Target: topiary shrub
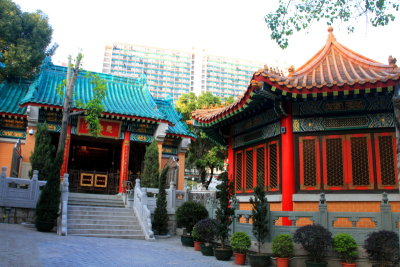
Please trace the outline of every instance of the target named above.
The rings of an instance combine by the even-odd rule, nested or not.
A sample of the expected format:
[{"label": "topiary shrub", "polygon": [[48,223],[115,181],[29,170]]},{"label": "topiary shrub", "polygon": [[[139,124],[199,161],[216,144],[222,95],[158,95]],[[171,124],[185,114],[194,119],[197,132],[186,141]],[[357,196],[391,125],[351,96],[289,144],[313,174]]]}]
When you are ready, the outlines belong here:
[{"label": "topiary shrub", "polygon": [[294,250],[292,236],[288,234],[280,234],[275,237],[272,241],[272,251],[274,255],[280,258],[289,258],[293,256],[293,252]]},{"label": "topiary shrub", "polygon": [[56,149],[51,143],[51,137],[48,131],[48,127],[46,123],[36,125],[38,126],[35,135],[35,146],[33,151],[30,157],[30,161],[32,166],[32,170],[28,173],[31,178],[33,174],[33,170],[39,170],[39,180],[48,180],[53,167],[54,162],[54,158]]},{"label": "topiary shrub", "polygon": [[268,226],[268,204],[265,192],[263,186],[259,185],[254,189],[255,198],[250,197],[250,202],[252,206],[252,230],[253,234],[257,241],[258,254],[261,254],[261,246],[265,241],[267,237],[269,231]]},{"label": "topiary shrub", "polygon": [[190,235],[195,224],[202,219],[207,218],[208,216],[208,212],[206,208],[201,204],[193,201],[188,201],[184,203],[176,210],[176,218],[178,227],[185,227],[187,234]]},{"label": "topiary shrub", "polygon": [[157,196],[156,205],[156,207],[154,213],[153,229],[157,235],[164,235],[168,233],[168,217],[167,208],[166,189],[165,191],[166,183],[166,179],[168,168],[169,167],[167,167],[163,169],[161,174],[159,178],[159,192]]},{"label": "topiary shrub", "polygon": [[200,238],[206,243],[211,243],[214,239],[215,238],[217,229],[216,226],[217,223],[216,220],[208,218],[206,218],[197,222],[195,226],[197,232]]},{"label": "topiary shrub", "polygon": [[251,246],[251,240],[249,236],[249,235],[244,232],[236,232],[232,235],[231,240],[231,246],[232,248],[235,252],[245,254],[247,251]]},{"label": "topiary shrub", "polygon": [[144,187],[153,188],[157,188],[159,183],[159,153],[156,140],[155,142],[154,140],[151,144],[146,147],[146,151],[144,157],[144,161],[143,172],[141,176],[141,186]]},{"label": "topiary shrub", "polygon": [[63,159],[63,151],[61,150],[56,156],[55,160],[53,160],[53,164],[52,168],[50,168],[47,179],[47,182],[42,191],[38,202],[36,208],[36,212],[35,225],[38,231],[45,232],[51,231],[56,224],[56,220],[58,216],[60,200],[61,193],[60,190],[60,171]]},{"label": "topiary shrub", "polygon": [[384,266],[388,264],[394,265],[399,263],[399,238],[398,234],[392,231],[381,230],[379,231],[373,232],[369,234],[364,242],[364,248],[368,254],[368,258],[370,261],[378,263],[378,266]]},{"label": "topiary shrub", "polygon": [[312,262],[324,262],[325,255],[332,243],[332,235],[327,229],[322,226],[317,224],[308,225],[298,228],[295,232],[293,239],[294,242],[300,244],[303,248],[303,249],[307,251],[309,257]]},{"label": "topiary shrub", "polygon": [[357,250],[358,246],[354,238],[350,235],[346,233],[341,233],[334,236],[332,245],[333,245],[334,252],[335,251],[339,254],[340,258],[347,263],[353,263],[358,254]]}]

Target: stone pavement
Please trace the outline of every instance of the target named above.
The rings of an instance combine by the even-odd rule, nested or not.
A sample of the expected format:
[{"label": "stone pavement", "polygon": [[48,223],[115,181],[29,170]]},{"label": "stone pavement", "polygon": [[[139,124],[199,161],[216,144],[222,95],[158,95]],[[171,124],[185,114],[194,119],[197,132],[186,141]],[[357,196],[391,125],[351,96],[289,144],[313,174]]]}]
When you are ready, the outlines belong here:
[{"label": "stone pavement", "polygon": [[9,224],[0,224],[0,267],[65,267],[69,266],[78,267],[82,266],[87,267],[107,266],[108,267],[136,266],[145,267],[150,266],[211,267],[236,266],[232,260],[227,262],[218,261],[213,257],[202,256],[201,252],[196,251],[192,248],[181,246],[179,237],[174,237],[152,241],[87,237],[71,236],[58,236],[54,233],[41,233],[32,228],[21,225]]}]

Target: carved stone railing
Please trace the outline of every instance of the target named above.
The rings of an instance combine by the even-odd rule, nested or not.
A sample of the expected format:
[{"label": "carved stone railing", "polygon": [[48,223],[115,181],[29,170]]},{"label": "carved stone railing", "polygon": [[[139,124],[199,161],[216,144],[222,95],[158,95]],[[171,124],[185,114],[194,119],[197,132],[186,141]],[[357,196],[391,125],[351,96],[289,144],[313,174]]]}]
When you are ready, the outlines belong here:
[{"label": "carved stone railing", "polygon": [[138,220],[145,235],[146,240],[154,240],[154,234],[152,230],[151,215],[151,213],[147,206],[147,193],[146,188],[142,189],[140,185],[140,179],[136,179],[136,182],[134,190],[134,196],[133,209]]},{"label": "carved stone railing", "polygon": [[37,170],[34,170],[32,179],[14,178],[6,177],[6,167],[2,167],[2,170],[0,176],[0,206],[12,207],[21,208],[35,208],[40,195],[40,188],[46,184],[46,181],[39,181],[38,176],[39,174]]},{"label": "carved stone railing", "polygon": [[58,217],[57,230],[57,234],[59,235],[66,236],[68,232],[67,228],[67,224],[68,216],[67,218],[68,213],[68,209],[69,185],[69,176],[66,172],[64,175],[63,181],[60,186],[61,193],[60,204],[60,216]]},{"label": "carved stone railing", "polygon": [[[399,232],[398,226],[400,222],[400,212],[392,212],[386,192],[383,195],[379,212],[328,212],[324,194],[321,194],[318,209],[319,210],[314,212],[300,211],[272,211],[268,212],[269,220],[269,235],[268,239],[271,240],[278,234],[293,234],[295,230],[301,226],[312,223],[316,223],[320,224],[329,230],[334,235],[338,233],[347,233],[351,235],[356,239],[357,243],[362,244],[369,233],[380,230],[385,230]],[[240,210],[236,209],[231,228],[231,234],[235,232],[245,232],[255,239],[252,233],[252,210]],[[215,211],[218,205],[217,201],[210,199],[207,203],[206,207],[211,217],[215,219]],[[282,225],[283,218],[287,218],[291,221],[291,225]],[[234,207],[238,207],[238,205],[231,205]]]}]

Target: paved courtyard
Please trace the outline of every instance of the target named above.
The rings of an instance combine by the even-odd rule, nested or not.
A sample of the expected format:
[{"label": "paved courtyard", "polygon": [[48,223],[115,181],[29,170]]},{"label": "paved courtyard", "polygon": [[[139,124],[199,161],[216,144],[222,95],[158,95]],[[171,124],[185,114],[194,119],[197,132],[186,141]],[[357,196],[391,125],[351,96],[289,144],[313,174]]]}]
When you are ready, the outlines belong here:
[{"label": "paved courtyard", "polygon": [[203,267],[236,266],[232,260],[227,262],[218,261],[213,257],[207,257],[191,248],[181,246],[179,237],[175,237],[153,241],[100,238],[70,236],[58,236],[54,233],[41,233],[32,228],[21,225],[5,224],[0,224],[0,267],[24,267],[28,266],[37,267],[41,266],[50,267],[56,267],[71,266],[76,267],[83,266],[87,267],[104,266],[125,266],[178,266]]}]

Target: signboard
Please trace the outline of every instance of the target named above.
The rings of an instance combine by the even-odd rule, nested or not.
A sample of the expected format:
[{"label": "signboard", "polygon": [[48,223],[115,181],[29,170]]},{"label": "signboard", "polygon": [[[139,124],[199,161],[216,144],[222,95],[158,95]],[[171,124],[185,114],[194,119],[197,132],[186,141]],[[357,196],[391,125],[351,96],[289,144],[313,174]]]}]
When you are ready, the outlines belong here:
[{"label": "signboard", "polygon": [[[119,139],[120,135],[121,127],[121,122],[119,121],[100,119],[101,130],[99,136],[99,137]],[[78,121],[77,134],[80,135],[85,135],[92,136],[89,131],[89,125],[84,118],[85,117],[79,117]]]}]

